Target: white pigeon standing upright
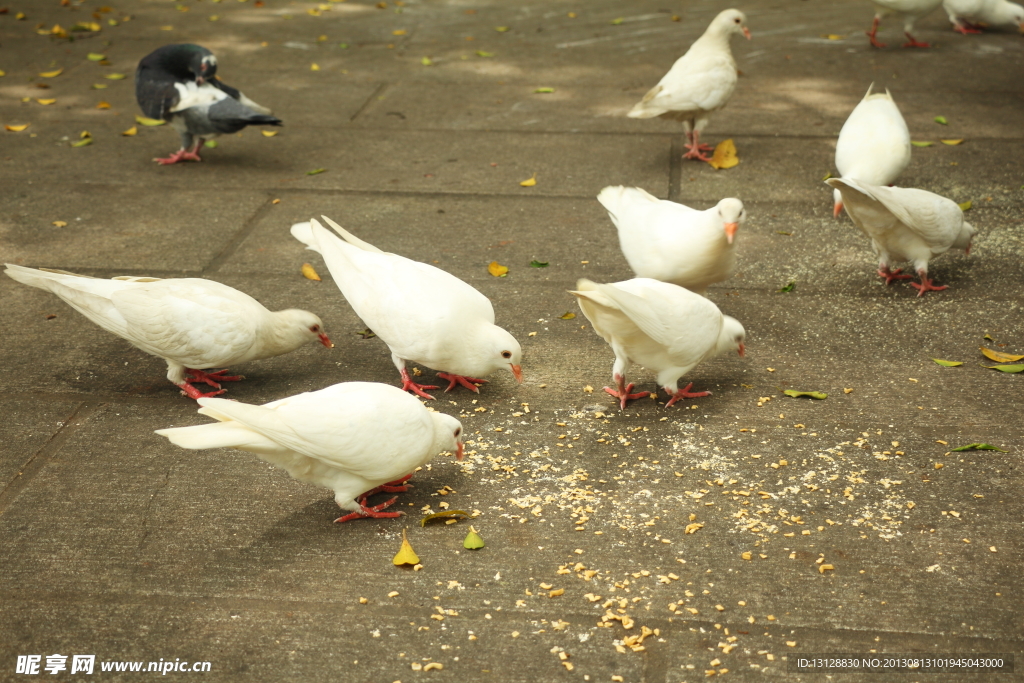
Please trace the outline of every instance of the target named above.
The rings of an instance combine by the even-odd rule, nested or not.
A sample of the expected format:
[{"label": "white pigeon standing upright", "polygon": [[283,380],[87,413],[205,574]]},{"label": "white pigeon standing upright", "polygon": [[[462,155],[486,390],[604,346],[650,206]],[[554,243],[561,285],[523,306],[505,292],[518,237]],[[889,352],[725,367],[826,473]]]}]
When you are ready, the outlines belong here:
[{"label": "white pigeon standing upright", "polygon": [[956,202],[921,189],[873,186],[848,178],[829,178],[825,182],[832,187],[840,190],[845,208],[853,221],[871,240],[873,248],[879,259],[878,274],[886,279],[886,286],[896,279],[913,279],[910,274],[901,274],[901,269],[890,270],[890,264],[896,261],[911,261],[922,283],[910,283],[919,290],[918,296],[923,296],[926,291],[943,291],[947,286],[937,286],[927,277],[929,260],[953,248],[963,249],[969,255],[972,239],[977,230],[964,220],[963,212]]},{"label": "white pigeon standing upright", "polygon": [[[312,313],[297,308],[271,312],[250,296],[221,283],[199,278],[164,279],[122,276],[107,280],[57,270],[29,268],[6,263],[6,274],[19,282],[52,292],[96,324],[146,352],[164,359],[168,366],[167,378],[191,398],[209,397],[224,393],[219,382],[242,380],[243,376],[226,376],[227,369],[206,373],[204,369],[268,358],[288,353],[317,338],[326,347],[333,347],[323,328],[322,320]],[[202,382],[219,390],[205,395],[192,382]]]},{"label": "white pigeon standing upright", "polygon": [[1002,0],[944,0],[943,6],[955,31],[966,35],[982,33],[982,26],[1004,26],[1013,25],[1019,27],[1020,32],[1024,32],[1024,8],[1019,4]]},{"label": "white pigeon standing upright", "polygon": [[[883,93],[872,93],[873,83],[861,102],[855,107],[841,129],[836,148],[835,163],[841,177],[850,178],[872,185],[890,185],[909,164],[911,157],[911,146],[909,130],[888,89]],[[843,207],[840,191],[834,189],[834,217],[838,217]]]},{"label": "white pigeon standing upright", "polygon": [[742,33],[749,41],[751,34],[745,25],[746,17],[740,10],[728,9],[719,13],[705,31],[675,63],[662,79],[627,113],[630,118],[646,118],[661,117],[682,121],[688,141],[684,158],[708,161],[709,157],[702,152],[712,150],[712,146],[700,144],[700,133],[707,124],[711,114],[725,106],[734,91],[738,75],[736,64],[731,53],[729,40],[733,33]]},{"label": "white pigeon standing upright", "polygon": [[733,274],[736,268],[734,235],[747,216],[742,202],[735,198],[722,199],[715,207],[700,211],[672,201],[658,199],[641,188],[610,186],[604,188],[597,197],[617,228],[622,252],[637,277],[650,278],[675,284],[705,296],[709,285],[725,280]]},{"label": "white pigeon standing upright", "polygon": [[377,383],[351,382],[337,384],[318,391],[303,393],[258,406],[217,398],[199,398],[199,413],[217,419],[217,423],[156,430],[175,444],[186,449],[232,448],[253,453],[263,460],[287,471],[294,479],[334,490],[335,502],[350,513],[334,520],[340,522],[367,517],[375,518],[398,517],[401,512],[381,512],[398,498],[368,507],[366,497],[380,491],[401,492],[414,471],[432,459],[439,451],[452,451],[462,460],[461,423],[453,417],[426,409],[419,400],[397,388]]},{"label": "white pigeon standing upright", "polygon": [[716,305],[707,299],[676,285],[647,278],[637,278],[619,283],[600,284],[581,278],[573,294],[596,332],[610,344],[615,354],[613,373],[616,388],[604,387],[605,391],[620,400],[620,407],[624,410],[628,400],[646,397],[650,392],[631,393],[635,384],[625,384],[625,372],[634,362],[656,372],[658,384],[669,394],[668,407],[680,399],[708,396],[710,392],[690,392],[693,382],[678,390],[678,380],[700,362],[734,349],[743,357],[745,333],[743,326],[733,318],[723,315]]},{"label": "white pigeon standing upright", "polygon": [[931,47],[929,43],[917,41],[912,34],[915,22],[930,13],[941,5],[944,0],[872,0],[876,8],[871,30],[866,33],[869,37],[872,46],[878,48],[884,48],[887,44],[880,43],[876,37],[881,20],[890,14],[902,14],[904,21],[904,32],[909,41],[902,46],[911,47],[926,48]]},{"label": "white pigeon standing upright", "polygon": [[458,383],[479,394],[477,385],[487,382],[480,377],[501,369],[507,369],[522,383],[521,347],[511,334],[494,324],[494,312],[490,301],[477,290],[454,276],[436,267],[382,251],[349,233],[330,219],[322,217],[341,237],[331,234],[317,220],[293,225],[290,233],[309,248],[321,254],[337,285],[355,312],[391,350],[393,361],[401,374],[404,389],[426,398],[434,398],[423,391],[439,387],[413,383],[406,368],[407,360],[438,370],[438,376],[449,381],[448,392]]}]

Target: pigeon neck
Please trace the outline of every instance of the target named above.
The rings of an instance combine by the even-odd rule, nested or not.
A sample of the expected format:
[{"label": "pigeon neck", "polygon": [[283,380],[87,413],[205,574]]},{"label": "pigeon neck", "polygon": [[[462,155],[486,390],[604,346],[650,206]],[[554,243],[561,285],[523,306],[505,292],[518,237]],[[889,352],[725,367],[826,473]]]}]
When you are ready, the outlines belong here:
[{"label": "pigeon neck", "polygon": [[258,324],[257,341],[254,345],[251,354],[251,359],[268,358],[288,353],[297,349],[314,338],[304,324],[297,324],[288,311],[282,311],[274,312],[266,311]]}]

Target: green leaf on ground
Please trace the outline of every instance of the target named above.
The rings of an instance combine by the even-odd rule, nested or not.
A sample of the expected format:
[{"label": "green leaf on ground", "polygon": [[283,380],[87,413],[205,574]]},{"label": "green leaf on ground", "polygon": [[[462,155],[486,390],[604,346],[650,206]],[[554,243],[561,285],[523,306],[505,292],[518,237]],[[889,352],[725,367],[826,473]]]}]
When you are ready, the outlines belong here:
[{"label": "green leaf on ground", "polygon": [[945,360],[934,358],[931,359],[938,364],[945,367],[954,367],[963,365],[963,362]]},{"label": "green leaf on ground", "polygon": [[305,175],[315,175],[323,173],[328,169],[323,168],[319,168],[309,171],[306,172]]},{"label": "green leaf on ground", "polygon": [[485,544],[482,538],[475,529],[471,526],[464,540],[463,545],[464,549],[479,549],[485,547]]},{"label": "green leaf on ground", "polygon": [[918,147],[929,147],[934,145],[934,143],[929,141],[911,141],[911,145]]},{"label": "green leaf on ground", "polygon": [[786,390],[782,392],[787,396],[796,397],[804,397],[804,396],[820,400],[823,400],[827,398],[827,393],[816,391],[806,391]]},{"label": "green leaf on ground", "polygon": [[938,116],[934,118],[935,122],[940,124],[943,125],[948,125],[948,123],[947,119],[943,116]]},{"label": "green leaf on ground", "polygon": [[544,268],[549,266],[549,262],[541,262],[537,260],[531,260],[530,267],[537,268]]},{"label": "green leaf on ground", "polygon": [[791,281],[786,285],[778,290],[777,291],[781,293],[785,293],[793,291],[795,287],[796,283],[795,281]]},{"label": "green leaf on ground", "polygon": [[968,201],[961,203],[957,204],[961,210],[962,211],[966,211],[971,209],[972,207],[972,201],[968,200]]},{"label": "green leaf on ground", "polygon": [[464,517],[470,517],[469,513],[460,509],[454,510],[446,510],[428,515],[424,517],[420,520],[421,526],[426,526],[427,523],[436,519],[450,518],[456,515],[460,515]]},{"label": "green leaf on ground", "polygon": [[1024,364],[1018,364],[1014,365],[1006,365],[986,366],[982,366],[990,369],[994,369],[1006,373],[1019,373],[1024,372]]},{"label": "green leaf on ground", "polygon": [[1002,452],[1009,452],[986,443],[972,443],[967,445],[951,449],[954,452],[959,452],[973,450],[992,450]]}]

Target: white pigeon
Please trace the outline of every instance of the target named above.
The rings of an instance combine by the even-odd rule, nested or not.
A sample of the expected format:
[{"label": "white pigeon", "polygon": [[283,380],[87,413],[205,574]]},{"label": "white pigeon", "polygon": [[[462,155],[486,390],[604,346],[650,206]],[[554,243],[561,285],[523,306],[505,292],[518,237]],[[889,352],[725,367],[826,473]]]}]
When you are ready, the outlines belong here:
[{"label": "white pigeon", "polygon": [[880,43],[876,37],[881,20],[890,14],[902,14],[904,21],[904,32],[909,41],[902,46],[909,47],[928,48],[931,44],[917,41],[912,34],[915,22],[930,13],[941,5],[944,0],[872,0],[876,8],[871,30],[866,33],[869,37],[872,46],[878,48],[884,48],[887,44]]},{"label": "white pigeon", "polygon": [[701,211],[667,200],[660,200],[642,189],[609,185],[596,196],[617,228],[621,249],[636,276],[670,282],[705,296],[709,285],[725,280],[732,275],[736,267],[734,236],[739,226],[747,216],[741,200],[733,198],[722,199],[715,207]]},{"label": "white pigeon", "polygon": [[727,9],[718,14],[701,37],[694,42],[690,48],[627,115],[632,118],[646,118],[661,117],[682,121],[688,142],[684,159],[710,160],[703,152],[712,150],[712,146],[700,144],[700,133],[707,124],[711,114],[725,106],[735,89],[738,74],[736,64],[731,53],[729,41],[732,34],[741,33],[750,39],[750,33],[745,25],[746,15],[735,9]]},{"label": "white pigeon", "polygon": [[708,396],[710,392],[690,392],[692,382],[682,389],[677,388],[679,378],[703,361],[735,348],[743,357],[745,333],[743,326],[733,318],[723,315],[715,304],[703,297],[678,286],[647,278],[638,278],[618,283],[600,284],[582,278],[577,283],[577,290],[573,291],[584,314],[592,324],[596,332],[610,344],[615,354],[613,378],[618,388],[605,387],[606,392],[620,399],[620,407],[624,409],[628,400],[648,396],[650,392],[632,393],[633,383],[625,384],[625,372],[634,361],[656,372],[658,384],[671,396],[666,405],[670,406],[680,399]]},{"label": "white pigeon", "polygon": [[1020,31],[1024,32],[1024,8],[1019,4],[1002,0],[944,0],[943,5],[955,30],[963,34],[982,33],[982,26],[998,26],[1013,25],[1019,27]]},{"label": "white pigeon", "polygon": [[400,512],[380,512],[396,501],[397,497],[376,506],[367,506],[367,497],[380,491],[397,492],[406,490],[404,484],[416,469],[431,460],[439,451],[452,451],[462,460],[461,423],[453,417],[426,409],[419,400],[394,387],[377,383],[350,382],[337,384],[318,391],[303,393],[258,406],[217,398],[199,398],[199,413],[217,419],[217,423],[156,430],[175,444],[186,449],[232,448],[254,453],[263,460],[287,471],[294,479],[333,489],[338,506],[352,513],[335,519],[336,523],[364,517],[380,518],[400,516]]},{"label": "white pigeon", "polygon": [[911,261],[922,283],[910,283],[919,290],[918,296],[923,296],[926,291],[943,291],[947,286],[935,286],[927,276],[929,260],[955,247],[969,253],[976,229],[964,220],[963,212],[954,201],[924,190],[907,188],[874,186],[847,178],[830,178],[824,182],[841,191],[845,209],[853,221],[871,240],[873,248],[879,259],[878,274],[886,279],[887,286],[893,279],[913,279],[910,274],[901,274],[901,269],[890,270],[891,262]]},{"label": "white pigeon", "polygon": [[[167,279],[122,276],[107,280],[56,270],[29,268],[6,263],[6,274],[19,282],[52,292],[96,324],[146,352],[164,359],[168,366],[167,378],[193,399],[225,393],[218,382],[242,380],[242,376],[225,376],[226,369],[208,373],[203,369],[274,357],[293,351],[308,342],[318,339],[326,347],[333,346],[323,329],[322,320],[310,312],[294,309],[271,312],[250,296],[219,282],[197,278]],[[192,382],[204,382],[219,391],[202,394]]]},{"label": "white pigeon", "polygon": [[[888,89],[883,93],[872,93],[873,83],[862,100],[851,113],[841,129],[836,148],[835,163],[841,177],[850,178],[872,185],[890,185],[909,164],[911,157],[911,146],[909,130]],[[843,208],[840,190],[834,190],[834,217],[838,217]]]},{"label": "white pigeon", "polygon": [[309,248],[321,254],[337,285],[358,316],[391,349],[393,361],[401,374],[404,389],[426,398],[433,398],[423,390],[439,388],[432,385],[420,385],[410,380],[405,361],[418,363],[439,371],[438,376],[449,381],[448,392],[458,383],[479,394],[478,385],[487,381],[479,378],[499,369],[510,370],[518,382],[522,383],[521,346],[510,333],[494,324],[494,308],[484,295],[458,278],[436,267],[382,251],[349,233],[328,218],[323,218],[343,239],[329,232],[317,220],[293,225],[290,233]]}]

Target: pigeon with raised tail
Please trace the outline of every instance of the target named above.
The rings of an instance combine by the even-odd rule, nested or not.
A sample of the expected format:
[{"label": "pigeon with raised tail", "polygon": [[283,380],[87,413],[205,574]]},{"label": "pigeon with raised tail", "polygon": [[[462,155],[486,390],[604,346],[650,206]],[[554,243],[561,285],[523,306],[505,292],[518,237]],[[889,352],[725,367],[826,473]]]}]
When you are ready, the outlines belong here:
[{"label": "pigeon with raised tail", "polygon": [[199,413],[219,420],[211,424],[156,430],[176,445],[189,449],[231,448],[253,453],[263,460],[288,472],[294,479],[334,490],[337,505],[349,513],[333,521],[342,522],[358,518],[378,518],[399,517],[401,512],[383,512],[397,497],[371,507],[366,499],[377,492],[403,492],[412,473],[442,451],[452,451],[461,461],[463,452],[461,423],[452,416],[428,410],[419,400],[397,388],[377,383],[351,382],[337,384],[318,391],[302,393],[259,406],[215,398],[201,398]]},{"label": "pigeon with raised tail", "polygon": [[742,201],[735,198],[722,199],[716,206],[703,211],[696,210],[682,204],[657,198],[642,189],[609,185],[596,196],[617,228],[622,252],[637,277],[654,279],[675,284],[705,296],[709,285],[726,280],[736,271],[735,234],[747,217]]},{"label": "pigeon with raised tail", "polygon": [[[836,147],[835,162],[840,176],[872,185],[891,185],[909,163],[911,158],[911,142],[908,128],[888,89],[883,93],[872,93],[873,83],[862,100],[853,110],[841,129]],[[834,190],[834,217],[838,217],[843,207],[840,190]]]},{"label": "pigeon with raised tail", "polygon": [[332,234],[315,219],[291,226],[291,234],[310,249],[321,254],[336,284],[357,315],[391,350],[393,362],[401,374],[403,388],[425,398],[434,398],[424,391],[438,386],[413,383],[406,367],[407,360],[439,371],[438,376],[448,381],[447,392],[459,384],[479,394],[478,385],[485,383],[483,377],[497,370],[509,370],[518,382],[522,383],[521,346],[511,334],[494,324],[494,312],[490,301],[476,289],[451,274],[433,266],[383,251],[356,237],[328,218],[323,217],[338,235]]},{"label": "pigeon with raised tail", "polygon": [[153,159],[164,166],[182,161],[201,161],[198,153],[204,142],[219,135],[235,133],[250,125],[281,126],[283,121],[271,114],[270,110],[257,104],[236,89],[224,84],[217,76],[217,59],[207,48],[192,44],[171,44],[159,48],[142,59],[137,68],[135,80],[137,101],[145,116],[152,119],[168,121],[181,135],[181,148],[169,157]]},{"label": "pigeon with raised tail", "polygon": [[[107,280],[57,270],[29,268],[7,263],[5,274],[18,282],[52,292],[97,325],[129,342],[141,350],[164,359],[168,366],[167,378],[191,398],[215,396],[224,392],[219,382],[242,380],[242,376],[227,376],[225,370],[207,373],[205,369],[268,358],[288,353],[311,341],[319,340],[326,347],[333,347],[323,328],[322,319],[308,311],[293,309],[271,312],[250,296],[221,283],[199,278],[165,279],[123,276]],[[218,390],[204,395],[192,383],[204,383]]]},{"label": "pigeon with raised tail", "polygon": [[912,261],[921,283],[910,283],[919,290],[918,296],[922,296],[927,292],[947,289],[947,285],[937,286],[928,277],[928,264],[931,258],[942,254],[952,248],[962,249],[968,254],[976,229],[966,221],[959,205],[951,200],[924,190],[908,188],[874,186],[847,178],[830,178],[824,182],[840,191],[845,209],[853,221],[871,240],[873,249],[879,260],[878,273],[889,285],[893,280],[912,279],[910,274],[901,274],[901,269],[890,270],[892,262]]},{"label": "pigeon with raised tail", "polygon": [[649,396],[650,392],[633,392],[634,383],[626,384],[625,375],[631,364],[635,362],[657,373],[657,381],[670,397],[666,405],[671,406],[680,399],[708,396],[710,392],[691,392],[692,382],[678,390],[678,380],[700,363],[730,350],[745,354],[745,330],[735,318],[723,315],[716,305],[707,299],[679,286],[647,278],[637,278],[619,283],[599,284],[583,278],[577,282],[577,290],[571,292],[577,299],[583,313],[592,324],[596,333],[612,346],[615,357],[612,375],[617,387],[604,387],[606,392],[620,400],[620,409],[625,409],[628,400]]}]

